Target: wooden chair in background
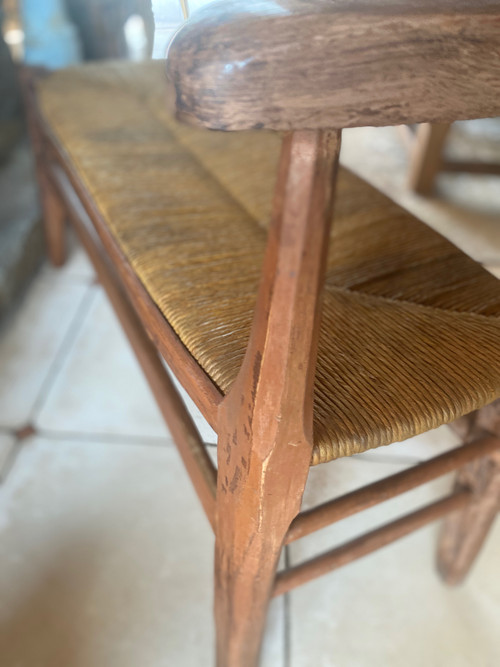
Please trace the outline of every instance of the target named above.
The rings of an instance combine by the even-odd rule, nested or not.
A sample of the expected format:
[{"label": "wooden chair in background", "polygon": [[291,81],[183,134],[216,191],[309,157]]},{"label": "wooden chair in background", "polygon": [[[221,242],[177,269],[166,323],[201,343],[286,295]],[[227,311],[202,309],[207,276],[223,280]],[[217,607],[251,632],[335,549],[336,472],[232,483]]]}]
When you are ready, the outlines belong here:
[{"label": "wooden chair in background", "polygon": [[500,176],[500,163],[456,160],[447,159],[445,155],[445,146],[451,127],[450,123],[423,123],[414,128],[403,126],[401,128],[408,151],[410,159],[408,183],[410,188],[419,194],[430,195],[434,188],[436,176],[441,172],[481,174]]},{"label": "wooden chair in background", "polygon": [[[35,143],[50,257],[58,265],[64,260],[64,226],[68,216],[88,252],[147,377],[216,535],[215,606],[218,667],[256,667],[269,599],[377,549],[446,514],[439,547],[439,570],[446,581],[456,583],[466,575],[500,506],[500,361],[500,283],[456,248],[358,178],[337,168],[342,127],[441,122],[500,114],[500,65],[490,55],[499,47],[500,3],[450,0],[441,9],[434,3],[376,2],[216,2],[196,14],[174,38],[167,64],[179,120],[221,132],[185,127],[164,110],[163,63],[88,65],[34,81],[30,88],[30,122]],[[305,512],[299,510],[310,466],[404,439],[451,421],[466,443],[454,451]],[[451,495],[291,569],[275,573],[283,545],[458,468],[457,484]],[[218,464],[216,469],[160,358],[165,360],[218,435]]]}]

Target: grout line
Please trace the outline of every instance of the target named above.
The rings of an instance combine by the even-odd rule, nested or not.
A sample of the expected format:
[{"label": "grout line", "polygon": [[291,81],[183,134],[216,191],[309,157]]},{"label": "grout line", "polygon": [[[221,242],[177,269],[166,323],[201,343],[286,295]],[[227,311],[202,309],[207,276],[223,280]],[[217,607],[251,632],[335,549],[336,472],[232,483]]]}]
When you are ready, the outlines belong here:
[{"label": "grout line", "polygon": [[173,440],[167,432],[166,437],[158,436],[143,436],[136,434],[118,434],[91,432],[90,433],[69,431],[60,430],[42,429],[37,428],[36,432],[38,436],[48,439],[61,440],[69,440],[78,442],[95,441],[103,444],[120,445],[154,446],[156,447],[174,444]]},{"label": "grout line", "polygon": [[56,272],[61,274],[59,277],[63,280],[65,285],[77,285],[90,286],[94,284],[94,276],[90,275],[88,276],[82,273],[70,273],[66,275],[63,269],[56,269],[49,266],[44,266],[38,276],[43,280],[52,278]]},{"label": "grout line", "polygon": [[93,302],[97,296],[98,292],[93,285],[89,285],[82,299],[58,349],[53,359],[45,378],[34,402],[27,420],[28,422],[33,423],[39,414],[52,388],[57,377],[73,346],[78,333],[88,313]]},{"label": "grout line", "polygon": [[0,469],[0,485],[6,481],[9,474],[14,466],[19,454],[23,444],[21,440],[18,439],[13,442],[10,450]]},{"label": "grout line", "polygon": [[[290,597],[291,593],[288,592],[284,594],[284,667],[291,667],[291,614],[290,605],[291,601]],[[284,545],[284,558],[285,570],[289,568],[291,563],[290,552],[290,545]]]}]

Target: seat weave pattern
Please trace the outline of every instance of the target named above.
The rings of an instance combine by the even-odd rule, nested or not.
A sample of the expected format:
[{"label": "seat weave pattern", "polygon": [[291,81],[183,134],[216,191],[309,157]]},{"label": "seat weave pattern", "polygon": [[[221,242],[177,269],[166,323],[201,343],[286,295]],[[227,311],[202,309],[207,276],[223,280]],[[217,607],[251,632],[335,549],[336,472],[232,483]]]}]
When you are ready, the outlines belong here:
[{"label": "seat weave pattern", "polygon": [[[128,261],[184,345],[225,394],[238,374],[248,340],[264,250],[280,144],[279,136],[264,132],[220,133],[180,126],[167,111],[163,63],[133,64],[88,65],[56,73],[39,84],[39,97],[43,116],[71,158]],[[329,253],[315,386],[313,465],[399,441],[446,423],[500,397],[500,282],[447,241],[353,174],[341,169]]]}]

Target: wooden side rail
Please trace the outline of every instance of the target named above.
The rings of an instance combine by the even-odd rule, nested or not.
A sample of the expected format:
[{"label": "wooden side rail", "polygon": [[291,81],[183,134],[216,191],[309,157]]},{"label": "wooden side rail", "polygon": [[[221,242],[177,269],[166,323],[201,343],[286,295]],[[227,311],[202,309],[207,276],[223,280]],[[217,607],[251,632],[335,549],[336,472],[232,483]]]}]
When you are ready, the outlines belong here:
[{"label": "wooden side rail", "polygon": [[51,261],[56,265],[62,264],[65,258],[64,235],[61,230],[65,223],[65,212],[61,210],[57,198],[46,195],[50,188],[45,186],[49,168],[47,164],[53,162],[61,167],[81,205],[81,209],[91,221],[100,245],[109,261],[128,301],[132,305],[148,335],[212,428],[217,429],[217,411],[223,395],[182,343],[173,329],[165,319],[132,269],[106,224],[101,212],[91,197],[74,164],[45,121],[39,109],[35,89],[36,81],[48,74],[47,70],[23,66],[21,71],[30,132],[35,149],[37,177],[41,186],[44,217],[52,222],[44,226],[51,255]]},{"label": "wooden side rail", "polygon": [[277,574],[274,587],[273,596],[281,595],[309,581],[362,557],[407,535],[433,521],[457,510],[464,509],[474,496],[470,490],[462,490],[406,516],[383,526],[317,557]]},{"label": "wooden side rail", "polygon": [[304,512],[298,515],[291,525],[286,538],[286,543],[290,543],[305,536],[354,514],[390,499],[459,468],[473,461],[487,456],[500,448],[500,440],[492,436],[488,436],[477,441],[464,445],[424,463],[415,466],[409,469],[393,475]]},{"label": "wooden side rail", "polygon": [[114,272],[102,251],[100,243],[88,217],[62,168],[53,164],[50,167],[50,180],[55,186],[65,205],[77,234],[94,266],[100,281],[118,317],[149,384],[161,412],[167,424],[212,527],[215,522],[215,500],[217,481],[217,472],[205,448],[194,423],[173,383],[167,373],[153,344],[147,335],[136,314],[114,276]]},{"label": "wooden side rail", "polygon": [[457,173],[466,173],[490,175],[500,175],[500,163],[486,162],[458,161],[452,161],[444,160],[441,167],[441,171]]},{"label": "wooden side rail", "polygon": [[[44,132],[48,138],[46,148],[50,160],[63,167],[64,174],[78,198],[82,208],[90,219],[101,244],[114,268],[129,301],[133,306],[154,344],[212,428],[217,429],[217,408],[222,398],[222,394],[182,343],[175,332],[154,303],[118,246],[95,204],[86,189],[69,157],[65,153],[61,147],[44,126]],[[43,126],[43,120],[38,120]]]},{"label": "wooden side rail", "polygon": [[186,121],[221,130],[265,128],[274,130],[340,128],[426,122],[443,122],[500,115],[500,61],[497,56],[500,42],[500,2],[496,0],[439,0],[418,0],[309,0],[224,0],[211,4],[196,13],[179,32],[170,47],[167,66],[170,78],[176,88],[178,116]]}]

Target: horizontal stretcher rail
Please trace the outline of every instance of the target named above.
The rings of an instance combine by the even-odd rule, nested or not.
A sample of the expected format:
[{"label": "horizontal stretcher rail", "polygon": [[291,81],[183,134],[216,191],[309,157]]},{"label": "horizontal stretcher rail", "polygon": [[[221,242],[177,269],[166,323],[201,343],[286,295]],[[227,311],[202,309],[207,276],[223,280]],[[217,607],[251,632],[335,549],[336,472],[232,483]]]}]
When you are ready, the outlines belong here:
[{"label": "horizontal stretcher rail", "polygon": [[444,161],[440,168],[441,171],[454,172],[464,172],[477,174],[500,175],[500,163],[475,162],[469,161],[460,161]]},{"label": "horizontal stretcher rail", "polygon": [[428,523],[454,511],[464,508],[472,496],[472,492],[468,490],[463,490],[383,526],[317,557],[277,574],[274,587],[273,596],[281,595],[309,581],[360,558],[409,534],[422,527]]},{"label": "horizontal stretcher rail", "polygon": [[215,500],[217,481],[217,472],[201,440],[195,425],[170,377],[165,369],[156,349],[146,333],[138,317],[117,281],[112,267],[101,249],[101,245],[87,215],[63,170],[56,165],[51,165],[50,176],[65,204],[74,227],[94,266],[100,281],[119,319],[151,388],[153,394],[175,442],[212,527],[215,520]]},{"label": "horizontal stretcher rail", "polygon": [[487,436],[481,439],[457,448],[428,461],[369,485],[311,509],[300,513],[292,523],[286,537],[286,543],[290,543],[340,520],[385,501],[390,499],[450,472],[476,459],[484,457],[499,448],[500,444],[498,438]]}]

